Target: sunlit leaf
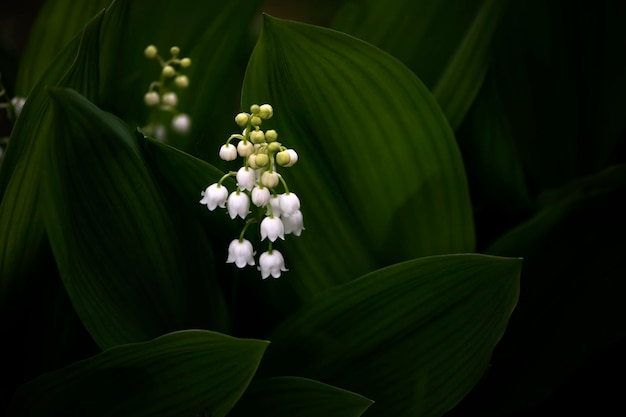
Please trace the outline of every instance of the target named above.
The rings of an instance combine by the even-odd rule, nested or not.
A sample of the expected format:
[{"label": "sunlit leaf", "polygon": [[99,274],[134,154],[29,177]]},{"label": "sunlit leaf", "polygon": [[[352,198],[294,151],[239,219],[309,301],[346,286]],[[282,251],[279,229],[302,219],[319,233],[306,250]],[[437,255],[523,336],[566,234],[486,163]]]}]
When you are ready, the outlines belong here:
[{"label": "sunlit leaf", "polygon": [[280,326],[271,337],[272,343],[264,361],[266,373],[288,373],[312,378],[357,392],[376,401],[367,414],[374,416],[439,416],[457,404],[470,390],[487,368],[492,351],[504,332],[509,317],[517,301],[521,260],[468,254],[427,257],[398,264],[373,272],[354,281],[323,292]]},{"label": "sunlit leaf", "polygon": [[168,331],[194,327],[211,328],[211,305],[221,303],[221,294],[215,289],[209,291],[210,263],[197,258],[190,262],[183,252],[185,232],[174,227],[179,225],[166,210],[161,195],[142,158],[134,136],[120,120],[100,109],[73,91],[58,89],[50,92],[54,105],[55,132],[44,166],[47,172],[41,204],[45,209],[44,217],[52,248],[66,288],[80,317],[98,344],[103,348],[150,339]]},{"label": "sunlit leaf", "polygon": [[20,417],[48,415],[81,416],[104,416],[137,417],[158,415],[165,417],[204,415],[215,417],[225,416],[242,394],[255,372],[268,343],[260,340],[235,338],[208,331],[190,330],[172,333],[147,342],[119,346],[60,370],[46,374],[24,385],[18,392],[11,406],[9,416]]},{"label": "sunlit leaf", "polygon": [[271,378],[253,381],[229,415],[231,417],[242,417],[255,415],[262,416],[285,417],[360,417],[364,411],[372,405],[372,401],[360,395],[310,379],[295,377],[275,377]]},{"label": "sunlit leaf", "polygon": [[344,34],[323,28],[266,17],[264,31],[248,65],[243,94],[244,110],[251,104],[269,102],[274,106],[274,118],[267,123],[279,131],[279,140],[286,146],[295,148],[300,155],[298,165],[281,171],[293,191],[300,195],[306,231],[285,249],[291,259],[292,277],[290,281],[304,297],[335,284],[348,281],[379,266],[419,256],[473,251],[473,227],[464,170],[451,129],[432,96],[415,75],[394,58],[367,44]]}]

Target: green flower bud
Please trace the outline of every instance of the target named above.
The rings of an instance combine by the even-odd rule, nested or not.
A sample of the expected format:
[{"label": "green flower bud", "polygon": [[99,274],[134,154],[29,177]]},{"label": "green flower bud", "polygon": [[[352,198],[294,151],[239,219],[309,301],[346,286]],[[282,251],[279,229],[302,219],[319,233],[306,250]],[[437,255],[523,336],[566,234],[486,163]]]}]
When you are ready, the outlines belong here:
[{"label": "green flower bud", "polygon": [[256,114],[259,113],[260,109],[260,106],[256,104],[252,104],[254,105],[251,105],[250,110],[252,114]]},{"label": "green flower bud", "polygon": [[265,140],[268,142],[273,142],[277,140],[278,136],[277,132],[275,130],[271,129],[265,132]]},{"label": "green flower bud", "polygon": [[268,119],[272,117],[273,115],[273,109],[271,105],[269,104],[264,104],[260,106],[259,116],[264,119]]},{"label": "green flower bud", "polygon": [[255,158],[255,164],[259,167],[261,168],[267,166],[269,162],[269,158],[266,154],[260,153],[262,154],[257,154]]},{"label": "green flower bud", "polygon": [[172,66],[168,65],[167,65],[163,67],[162,71],[162,75],[167,78],[173,77],[174,76],[176,72],[174,68]]},{"label": "green flower bud", "polygon": [[188,87],[189,84],[189,80],[187,76],[185,75],[181,75],[176,77],[174,82],[176,86],[180,88],[184,88]]},{"label": "green flower bud", "polygon": [[253,169],[256,169],[261,168],[257,165],[256,160],[257,155],[253,154],[252,154],[248,156],[248,163],[249,167]]},{"label": "green flower bud", "polygon": [[281,144],[277,142],[273,142],[268,145],[268,151],[271,153],[275,153],[280,151]]},{"label": "green flower bud", "polygon": [[154,91],[153,91],[146,93],[144,96],[144,100],[145,104],[149,107],[152,107],[158,105],[160,101],[160,97],[158,93]]},{"label": "green flower bud", "polygon": [[251,119],[251,124],[256,127],[257,126],[261,125],[262,121],[262,119],[261,118],[257,116],[253,116]]},{"label": "green flower bud", "polygon": [[255,144],[260,144],[265,142],[265,136],[262,130],[255,130],[250,133],[250,137],[251,141]]},{"label": "green flower bud", "polygon": [[246,113],[243,112],[236,115],[235,120],[236,124],[241,127],[245,127],[248,123],[249,115]]},{"label": "green flower bud", "polygon": [[276,162],[281,166],[287,166],[289,163],[291,158],[289,152],[285,151],[281,151],[276,154]]},{"label": "green flower bud", "polygon": [[186,57],[186,58],[181,59],[180,64],[182,68],[187,68],[191,66],[192,62],[190,58]]},{"label": "green flower bud", "polygon": [[179,54],[180,52],[180,48],[176,46],[172,46],[170,49],[170,51],[171,55],[175,56]]},{"label": "green flower bud", "polygon": [[146,47],[144,51],[144,55],[149,59],[152,59],[156,57],[158,52],[157,48],[153,45],[150,45]]}]

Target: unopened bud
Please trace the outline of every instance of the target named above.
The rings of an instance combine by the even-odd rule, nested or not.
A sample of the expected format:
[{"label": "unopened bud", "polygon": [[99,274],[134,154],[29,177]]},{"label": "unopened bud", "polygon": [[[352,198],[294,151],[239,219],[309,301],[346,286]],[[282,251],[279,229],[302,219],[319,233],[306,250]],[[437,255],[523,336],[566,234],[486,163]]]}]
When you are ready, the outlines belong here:
[{"label": "unopened bud", "polygon": [[269,188],[273,188],[277,186],[279,181],[279,179],[278,174],[274,171],[266,171],[262,174],[261,179],[261,183],[265,186]]},{"label": "unopened bud", "polygon": [[241,127],[245,127],[247,125],[249,116],[247,113],[246,113],[243,112],[236,115],[235,120],[236,124]]},{"label": "unopened bud", "polygon": [[180,48],[176,46],[172,46],[170,49],[170,51],[171,55],[175,56],[179,54],[180,52]]},{"label": "unopened bud", "polygon": [[259,116],[264,119],[268,119],[272,117],[273,115],[273,109],[271,105],[269,104],[264,104],[260,106]]},{"label": "unopened bud", "polygon": [[264,154],[261,153],[256,155],[255,162],[256,165],[261,168],[267,166],[269,162],[269,157],[265,154]]},{"label": "unopened bud", "polygon": [[271,129],[265,132],[265,140],[268,142],[273,142],[277,140],[278,136],[277,132],[275,130]]},{"label": "unopened bud", "polygon": [[268,145],[268,151],[271,153],[276,153],[280,151],[280,147],[281,147],[280,143],[276,142],[273,142]]},{"label": "unopened bud", "polygon": [[150,45],[144,49],[144,54],[146,57],[147,58],[151,59],[155,58],[158,52],[157,48],[153,45]]},{"label": "unopened bud", "polygon": [[286,166],[289,164],[290,160],[290,156],[288,152],[286,151],[281,151],[276,154],[276,162],[281,166]]},{"label": "unopened bud", "polygon": [[152,107],[158,105],[160,101],[160,98],[158,93],[154,91],[153,91],[146,93],[144,96],[144,100],[145,104],[149,107]]},{"label": "unopened bud", "polygon": [[168,92],[168,93],[163,94],[162,99],[163,104],[164,104],[171,107],[176,107],[178,103],[178,99],[176,93],[172,92]]},{"label": "unopened bud", "polygon": [[190,58],[186,57],[186,58],[181,59],[180,64],[182,68],[187,68],[191,66],[192,62]]},{"label": "unopened bud", "polygon": [[172,66],[168,65],[167,65],[163,67],[162,71],[162,75],[165,77],[169,78],[174,76],[175,74],[175,70]]},{"label": "unopened bud", "polygon": [[250,137],[251,141],[255,144],[260,144],[264,142],[265,142],[265,136],[262,130],[255,130],[250,133]]},{"label": "unopened bud", "polygon": [[261,118],[257,116],[253,116],[251,119],[251,122],[252,126],[260,126],[262,122],[262,120]]},{"label": "unopened bud", "polygon": [[185,75],[180,75],[176,77],[174,82],[177,87],[181,88],[185,88],[189,86],[189,80],[187,76]]},{"label": "unopened bud", "polygon": [[240,141],[237,146],[238,153],[241,157],[245,157],[251,155],[254,150],[254,148],[253,144],[249,141]]},{"label": "unopened bud", "polygon": [[252,104],[254,105],[251,105],[250,110],[252,114],[256,114],[259,113],[260,109],[260,106],[256,104]]}]

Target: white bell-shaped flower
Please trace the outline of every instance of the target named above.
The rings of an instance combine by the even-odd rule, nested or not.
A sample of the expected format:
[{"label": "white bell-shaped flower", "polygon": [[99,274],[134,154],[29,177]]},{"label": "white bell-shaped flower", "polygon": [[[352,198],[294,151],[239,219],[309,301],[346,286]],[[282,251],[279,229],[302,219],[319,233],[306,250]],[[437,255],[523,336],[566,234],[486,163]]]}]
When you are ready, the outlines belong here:
[{"label": "white bell-shaped flower", "polygon": [[226,187],[220,184],[216,183],[211,185],[202,193],[203,197],[200,201],[201,204],[206,204],[209,210],[213,211],[217,206],[224,208],[226,201],[228,197],[228,191]]},{"label": "white bell-shaped flower", "polygon": [[264,240],[266,238],[273,242],[278,238],[284,239],[284,226],[280,218],[276,217],[265,217],[261,223],[260,228],[261,236],[261,240]]},{"label": "white bell-shaped flower", "polygon": [[267,205],[270,199],[270,193],[268,188],[264,187],[262,188],[257,186],[252,189],[251,196],[252,202],[258,207],[263,207]]},{"label": "white bell-shaped flower", "polygon": [[227,209],[232,220],[238,215],[243,219],[245,219],[249,212],[250,201],[248,195],[242,192],[238,191],[234,191],[229,195],[227,203]]},{"label": "white bell-shaped flower", "polygon": [[246,167],[241,167],[236,174],[237,184],[240,189],[252,190],[255,184],[255,173],[253,169]]},{"label": "white bell-shaped flower", "polygon": [[181,134],[185,134],[189,132],[191,128],[191,119],[186,113],[182,113],[173,117],[172,122],[172,127],[174,131]]},{"label": "white bell-shaped flower", "polygon": [[300,209],[300,203],[299,199],[295,193],[290,192],[281,195],[279,200],[281,215],[289,216],[291,215]]},{"label": "white bell-shaped flower", "polygon": [[260,255],[259,261],[259,265],[258,269],[261,271],[262,279],[266,279],[271,275],[275,278],[280,278],[281,272],[285,272],[289,270],[285,266],[284,259],[282,255],[279,251],[274,249],[268,252],[265,252]]},{"label": "white bell-shaped flower", "polygon": [[227,161],[231,161],[236,159],[238,154],[236,146],[235,146],[231,144],[225,144],[220,147],[219,155],[221,159]]},{"label": "white bell-shaped flower", "polygon": [[298,210],[289,216],[282,216],[281,219],[283,223],[284,229],[284,234],[293,234],[298,237],[304,229],[303,222],[303,216],[300,210]]},{"label": "white bell-shaped flower", "polygon": [[[272,195],[269,200],[269,204],[271,205],[272,211],[272,215],[277,217],[281,215],[280,200],[280,195]],[[269,209],[268,211],[268,216],[269,214]]]},{"label": "white bell-shaped flower", "polygon": [[239,239],[235,239],[229,244],[227,263],[234,263],[239,268],[243,268],[247,265],[253,265],[255,264],[253,247],[250,241],[243,239],[240,241]]}]

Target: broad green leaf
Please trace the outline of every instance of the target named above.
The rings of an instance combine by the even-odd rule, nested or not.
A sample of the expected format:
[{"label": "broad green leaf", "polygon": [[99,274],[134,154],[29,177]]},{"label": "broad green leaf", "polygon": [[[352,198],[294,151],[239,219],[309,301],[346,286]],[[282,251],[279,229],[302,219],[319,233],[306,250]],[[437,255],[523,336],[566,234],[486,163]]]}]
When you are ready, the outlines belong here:
[{"label": "broad green leaf", "polygon": [[492,37],[508,2],[503,0],[476,0],[465,2],[451,0],[434,2],[429,0],[394,0],[385,2],[371,1],[347,1],[335,20],[333,27],[351,34],[377,46],[404,62],[430,88],[454,129],[458,127],[479,91],[488,66]]},{"label": "broad green leaf", "polygon": [[373,401],[354,393],[309,379],[297,377],[275,377],[267,379],[253,381],[240,400],[229,414],[229,417],[245,417],[254,415],[280,417],[359,417],[372,405]]},{"label": "broad green leaf", "polygon": [[190,89],[179,91],[179,110],[189,114],[193,121],[191,134],[185,137],[172,137],[171,142],[174,146],[203,155],[225,140],[231,132],[218,128],[225,122],[230,125],[238,109],[239,94],[246,60],[252,48],[249,31],[258,4],[257,0],[244,0],[212,2],[209,6],[194,0],[117,0],[110,8],[103,26],[102,49],[102,70],[101,99],[105,108],[110,109],[134,127],[145,125],[148,111],[143,101],[143,97],[151,83],[159,78],[161,69],[157,62],[148,59],[142,54],[147,45],[154,44],[163,58],[168,60],[170,46],[180,46],[181,55],[192,58],[192,66],[185,72],[190,78]]},{"label": "broad green leaf", "polygon": [[[503,111],[501,99],[492,74],[486,80],[484,85],[465,121],[464,126],[456,133],[467,171],[475,214],[476,228],[481,231],[480,237],[489,243],[513,225],[532,214],[533,204],[523,165],[518,152],[508,115]],[[481,249],[482,242],[478,242]]]},{"label": "broad green leaf", "polygon": [[276,128],[283,145],[293,148],[301,155],[297,165],[281,171],[293,191],[301,197],[306,229],[301,237],[290,242],[287,248],[289,268],[293,270],[291,281],[304,298],[335,284],[348,281],[379,266],[424,255],[472,251],[474,238],[471,211],[463,165],[451,130],[434,99],[418,78],[398,61],[380,50],[347,35],[327,29],[273,18],[266,16],[263,32],[249,63],[244,83],[243,100],[245,110],[250,104],[268,102],[274,106],[274,116],[267,125]]},{"label": "broad green leaf", "polygon": [[74,37],[81,32],[90,19],[109,4],[112,0],[104,0],[77,2],[70,0],[47,0],[42,7],[30,32],[27,46],[20,61],[20,68],[16,85],[16,94],[24,97],[28,96],[32,88],[46,69],[54,60],[60,57],[56,57]]},{"label": "broad green leaf", "polygon": [[551,202],[529,221],[512,230],[492,245],[488,252],[500,255],[516,254],[524,257],[524,291],[506,334],[498,348],[497,361],[481,391],[484,401],[488,398],[494,415],[518,412],[539,403],[570,377],[582,363],[594,353],[626,337],[622,318],[626,316],[623,298],[626,287],[624,280],[626,272],[622,259],[626,246],[623,238],[626,233],[626,205],[623,196],[626,191],[626,166],[616,166],[592,177],[577,181],[552,194],[549,198]]},{"label": "broad green leaf", "polygon": [[271,338],[273,343],[264,360],[266,374],[288,373],[312,378],[357,392],[375,401],[368,414],[374,416],[439,416],[457,404],[471,389],[487,368],[494,347],[501,337],[518,297],[521,260],[473,254],[427,257],[398,264],[368,274],[354,281],[323,292],[277,328]]},{"label": "broad green leaf", "polygon": [[204,415],[205,411],[212,417],[224,417],[241,396],[256,370],[268,343],[264,341],[251,339],[239,339],[213,332],[196,330],[189,330],[168,334],[147,342],[119,346],[54,372],[48,373],[24,385],[18,392],[11,406],[9,416],[17,417],[49,415],[80,416],[105,416],[136,417],[160,415],[164,417]]},{"label": "broad green leaf", "polygon": [[[0,300],[4,299],[12,286],[23,287],[29,282],[26,278],[39,263],[35,261],[43,252],[47,251],[39,201],[39,191],[42,178],[45,174],[42,167],[42,159],[46,157],[46,143],[52,127],[51,113],[46,87],[50,85],[59,85],[73,88],[90,98],[96,94],[99,73],[97,65],[99,35],[103,14],[101,13],[87,25],[85,31],[70,44],[48,69],[31,93],[14,127],[9,144],[0,165],[0,194],[2,198],[0,205]],[[48,274],[44,270],[42,275]]]},{"label": "broad green leaf", "polygon": [[98,344],[104,348],[131,342],[143,341],[173,330],[196,327],[212,328],[210,308],[221,303],[221,295],[215,287],[212,292],[208,285],[211,275],[204,259],[191,259],[184,250],[185,230],[175,228],[182,223],[170,219],[175,216],[166,210],[160,193],[142,158],[135,138],[123,122],[98,108],[72,90],[58,89],[50,91],[54,106],[55,135],[50,142],[44,167],[49,174],[45,178],[40,204],[43,208],[46,227],[54,254],[66,288],[81,319]]}]

